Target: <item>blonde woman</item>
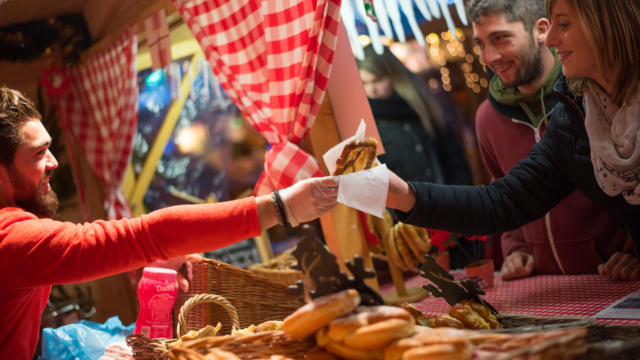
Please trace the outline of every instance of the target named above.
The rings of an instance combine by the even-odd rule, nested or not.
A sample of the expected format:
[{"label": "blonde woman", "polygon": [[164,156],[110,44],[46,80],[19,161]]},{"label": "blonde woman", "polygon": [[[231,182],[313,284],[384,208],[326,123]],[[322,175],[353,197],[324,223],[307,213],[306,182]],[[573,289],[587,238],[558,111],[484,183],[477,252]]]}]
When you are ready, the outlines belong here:
[{"label": "blonde woman", "polygon": [[[547,0],[546,5],[552,24],[547,39],[547,46],[557,48],[564,74],[574,93],[562,93],[566,106],[583,106],[585,117],[573,115],[573,121],[584,122],[591,151],[590,156],[596,181],[605,194],[612,197],[621,196],[629,204],[640,206],[640,0]],[[599,267],[600,274],[630,273],[633,268],[634,278],[640,269],[638,258],[617,253],[605,264]]]}]

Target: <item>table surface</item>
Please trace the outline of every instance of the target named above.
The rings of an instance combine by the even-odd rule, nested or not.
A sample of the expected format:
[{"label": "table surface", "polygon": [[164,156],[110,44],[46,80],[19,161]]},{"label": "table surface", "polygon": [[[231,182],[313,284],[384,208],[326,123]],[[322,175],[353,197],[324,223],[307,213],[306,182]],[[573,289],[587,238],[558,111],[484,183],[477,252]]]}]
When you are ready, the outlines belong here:
[{"label": "table surface", "polygon": [[[617,281],[595,274],[573,275],[539,275],[513,280],[503,281],[497,271],[494,275],[494,287],[485,290],[484,299],[490,303],[500,312],[506,314],[520,314],[536,316],[592,316],[622,297],[640,288],[640,281]],[[444,299],[430,296],[414,304],[419,309],[427,316],[435,316],[447,313],[450,307]],[[627,324],[640,325],[640,320],[620,319],[596,319],[596,321],[617,324]],[[406,281],[406,287],[420,287],[430,282],[420,276],[416,276]],[[385,294],[395,290],[393,283],[381,285],[381,293]],[[464,277],[464,271],[451,271],[452,275],[457,279]]]}]

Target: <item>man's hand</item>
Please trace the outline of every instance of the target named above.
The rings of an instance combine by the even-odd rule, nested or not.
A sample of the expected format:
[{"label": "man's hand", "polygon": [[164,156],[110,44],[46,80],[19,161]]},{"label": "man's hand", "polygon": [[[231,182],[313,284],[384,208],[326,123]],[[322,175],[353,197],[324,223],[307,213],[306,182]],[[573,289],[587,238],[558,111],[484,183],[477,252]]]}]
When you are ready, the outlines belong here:
[{"label": "man's hand", "polygon": [[333,208],[337,203],[339,180],[337,176],[328,176],[311,178],[300,181],[290,187],[280,190],[280,194],[285,210],[288,222],[294,227],[301,223],[313,220]]},{"label": "man's hand", "polygon": [[624,254],[620,252],[615,252],[606,263],[603,263],[598,266],[598,273],[601,275],[609,276],[614,280],[636,280],[640,278],[640,260],[636,257],[630,254]]},{"label": "man's hand", "polygon": [[192,271],[193,267],[190,260],[201,259],[203,258],[197,254],[191,254],[189,255],[181,256],[166,260],[161,260],[157,261],[150,266],[172,269],[177,271],[177,278],[178,284],[181,290],[185,293],[189,291],[189,281],[191,281],[193,276]]},{"label": "man's hand", "polygon": [[528,276],[532,274],[535,268],[535,260],[533,255],[520,251],[515,251],[506,257],[504,261],[502,266],[501,273],[502,279],[506,280],[519,278]]}]

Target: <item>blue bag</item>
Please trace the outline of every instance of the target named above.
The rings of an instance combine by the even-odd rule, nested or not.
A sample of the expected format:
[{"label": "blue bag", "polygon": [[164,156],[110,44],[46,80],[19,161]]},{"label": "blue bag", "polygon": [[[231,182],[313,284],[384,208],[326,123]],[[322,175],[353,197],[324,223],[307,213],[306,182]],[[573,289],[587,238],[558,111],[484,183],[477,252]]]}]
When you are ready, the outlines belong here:
[{"label": "blue bag", "polygon": [[40,359],[45,360],[94,360],[100,358],[105,352],[107,345],[114,342],[120,342],[125,343],[126,337],[133,333],[134,323],[126,327],[121,322],[117,315],[110,318],[103,324],[85,320],[55,328],[46,328],[42,330],[42,354]]}]

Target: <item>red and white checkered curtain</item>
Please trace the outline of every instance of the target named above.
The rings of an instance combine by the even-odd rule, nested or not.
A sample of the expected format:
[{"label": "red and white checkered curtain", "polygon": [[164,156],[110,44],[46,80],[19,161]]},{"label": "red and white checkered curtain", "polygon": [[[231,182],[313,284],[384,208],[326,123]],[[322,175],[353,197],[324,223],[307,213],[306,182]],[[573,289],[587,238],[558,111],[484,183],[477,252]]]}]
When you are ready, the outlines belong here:
[{"label": "red and white checkered curtain", "polygon": [[79,145],[84,155],[102,182],[106,193],[104,207],[109,219],[131,216],[131,212],[121,186],[133,148],[133,140],[137,125],[137,101],[138,97],[136,64],[137,46],[137,36],[133,25],[116,41],[107,49],[89,57],[83,65],[70,70],[70,83],[69,90],[62,94],[57,105],[62,121],[62,127],[68,129]]},{"label": "red and white checkered curtain", "polygon": [[168,26],[166,13],[164,8],[163,8],[145,20],[145,32],[151,57],[152,69],[155,70],[167,67],[171,62],[171,52],[170,31]]},{"label": "red and white checkered curtain", "polygon": [[265,137],[271,146],[265,157],[265,170],[254,189],[254,194],[262,194],[291,185],[299,180],[324,174],[313,157],[299,148],[297,144],[305,137],[312,125],[323,99],[329,76],[336,42],[339,17],[340,0],[172,0],[201,46],[216,76],[225,90],[255,129]]}]

